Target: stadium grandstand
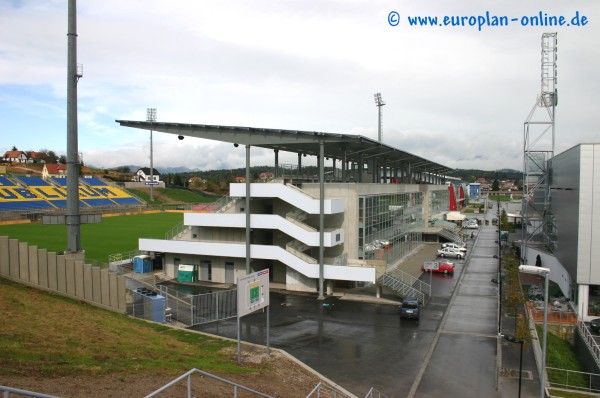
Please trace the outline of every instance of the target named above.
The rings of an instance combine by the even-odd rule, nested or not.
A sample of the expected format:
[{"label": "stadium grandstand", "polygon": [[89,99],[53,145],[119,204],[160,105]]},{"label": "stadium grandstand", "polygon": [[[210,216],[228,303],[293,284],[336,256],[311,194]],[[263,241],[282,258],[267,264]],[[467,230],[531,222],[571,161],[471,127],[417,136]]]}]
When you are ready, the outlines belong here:
[{"label": "stadium grandstand", "polygon": [[[67,178],[52,177],[45,180],[41,177],[29,176],[0,176],[0,211],[21,210],[43,210],[64,209],[67,205]],[[134,205],[144,204],[139,200],[121,188],[110,185],[101,179],[93,177],[82,177],[79,182],[79,201],[80,207],[104,207]]]}]

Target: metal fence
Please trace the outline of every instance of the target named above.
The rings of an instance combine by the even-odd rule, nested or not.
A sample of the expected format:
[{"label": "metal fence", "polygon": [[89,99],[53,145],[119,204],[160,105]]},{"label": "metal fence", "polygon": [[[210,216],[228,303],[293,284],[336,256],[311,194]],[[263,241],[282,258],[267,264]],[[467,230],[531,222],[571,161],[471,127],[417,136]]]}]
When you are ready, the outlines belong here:
[{"label": "metal fence", "polygon": [[201,324],[221,320],[232,318],[237,316],[237,288],[229,290],[200,294],[191,297],[191,301],[193,310],[192,317],[192,325]]},{"label": "metal fence", "polygon": [[598,374],[582,372],[570,370],[546,367],[549,382],[551,387],[565,389],[583,391],[596,394],[600,392],[600,375]]},{"label": "metal fence", "polygon": [[193,294],[165,285],[159,285],[155,288],[147,287],[142,287],[138,284],[128,290],[127,304],[127,313],[132,316],[157,322],[177,322],[187,327],[210,322],[237,317],[237,289],[226,290],[200,294]]}]

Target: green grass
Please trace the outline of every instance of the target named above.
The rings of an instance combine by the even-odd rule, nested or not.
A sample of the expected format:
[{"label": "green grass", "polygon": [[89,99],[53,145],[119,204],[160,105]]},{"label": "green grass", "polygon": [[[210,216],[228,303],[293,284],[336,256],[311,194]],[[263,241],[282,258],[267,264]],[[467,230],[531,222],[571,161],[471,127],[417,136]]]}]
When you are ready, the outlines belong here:
[{"label": "green grass", "polygon": [[215,201],[215,198],[207,197],[198,192],[185,189],[161,188],[153,188],[154,200],[150,201],[149,189],[130,189],[129,191],[134,195],[148,203],[155,205],[160,205],[168,203],[194,204],[201,203],[211,203]]},{"label": "green grass", "polygon": [[[82,224],[81,229],[81,246],[85,251],[85,261],[96,261],[107,263],[109,254],[124,252],[138,249],[138,238],[151,238],[164,239],[165,233],[183,220],[183,215],[179,213],[156,213],[154,214],[133,215],[110,217],[103,217],[102,222],[97,224]],[[46,225],[39,223],[34,224],[0,225],[0,235],[38,246],[52,252],[63,252],[67,246],[67,227],[63,225]]]},{"label": "green grass", "polygon": [[[571,370],[577,372],[586,372],[586,369],[579,359],[574,347],[566,340],[561,338],[553,333],[547,332],[547,348],[546,367],[555,368],[565,370]],[[573,387],[578,387],[586,390],[589,386],[589,380],[587,376],[582,374],[574,373],[569,374],[568,381],[566,372],[558,371],[548,370],[548,376],[549,382],[564,385],[568,384]],[[543,331],[543,327],[536,326],[538,335],[541,338]],[[567,396],[563,395],[556,395],[559,396]]]},{"label": "green grass", "polygon": [[56,376],[77,374],[98,375],[111,373],[136,374],[140,372],[180,374],[192,368],[198,368],[211,372],[236,374],[250,372],[261,372],[261,368],[242,368],[233,361],[235,353],[235,342],[142,321],[120,314],[31,288],[0,278],[0,313],[11,322],[5,322],[0,331],[0,357],[2,361],[0,375],[32,375],[39,374]]}]

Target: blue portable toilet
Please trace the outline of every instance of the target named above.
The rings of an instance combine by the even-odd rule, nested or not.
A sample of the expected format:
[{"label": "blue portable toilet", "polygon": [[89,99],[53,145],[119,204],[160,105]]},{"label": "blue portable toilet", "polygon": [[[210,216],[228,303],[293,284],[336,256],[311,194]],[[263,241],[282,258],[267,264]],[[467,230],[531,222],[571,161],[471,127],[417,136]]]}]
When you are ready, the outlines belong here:
[{"label": "blue portable toilet", "polygon": [[133,262],[134,273],[142,273],[151,272],[153,268],[153,266],[152,259],[147,255],[139,255],[134,257]]}]

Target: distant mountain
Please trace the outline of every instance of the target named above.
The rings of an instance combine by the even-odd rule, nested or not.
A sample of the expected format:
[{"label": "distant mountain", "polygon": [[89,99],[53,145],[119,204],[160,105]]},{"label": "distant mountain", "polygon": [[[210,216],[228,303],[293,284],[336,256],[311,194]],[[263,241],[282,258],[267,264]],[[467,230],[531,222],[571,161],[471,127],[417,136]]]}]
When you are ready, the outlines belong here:
[{"label": "distant mountain", "polygon": [[456,169],[452,176],[463,178],[463,181],[471,182],[474,181],[478,178],[484,178],[489,181],[492,181],[497,178],[499,180],[509,180],[518,181],[523,179],[523,172],[518,170],[510,169],[504,169],[487,171],[483,170],[473,169]]},{"label": "distant mountain", "polygon": [[[187,173],[197,171],[196,169],[191,169],[187,167],[181,167],[183,166],[175,167],[158,167],[154,166],[155,169],[162,174],[168,174]],[[134,173],[138,170],[145,167],[150,167],[147,165],[143,166],[131,165],[127,165],[123,166],[116,167],[121,168],[125,167],[129,168],[130,172]]]}]

